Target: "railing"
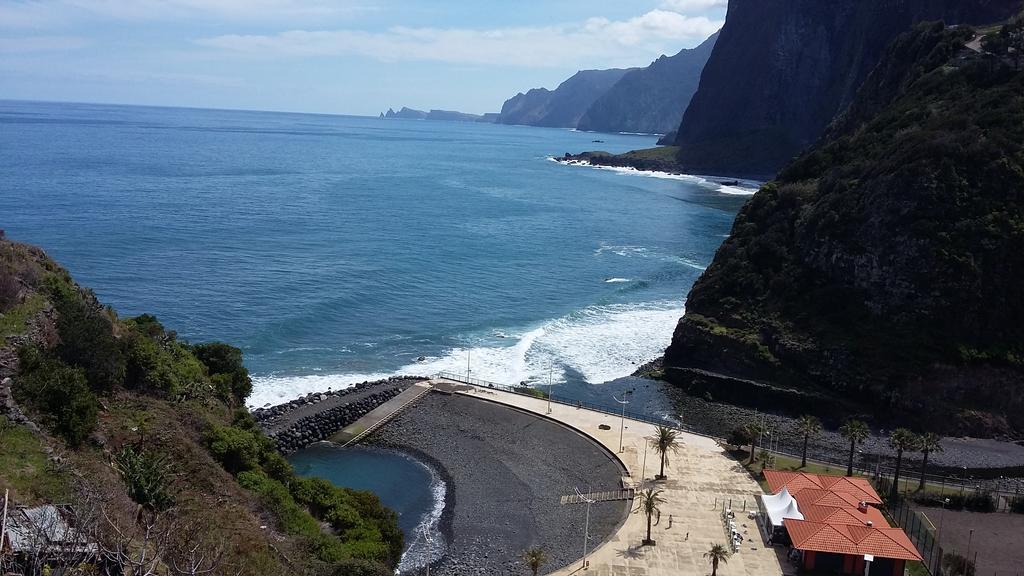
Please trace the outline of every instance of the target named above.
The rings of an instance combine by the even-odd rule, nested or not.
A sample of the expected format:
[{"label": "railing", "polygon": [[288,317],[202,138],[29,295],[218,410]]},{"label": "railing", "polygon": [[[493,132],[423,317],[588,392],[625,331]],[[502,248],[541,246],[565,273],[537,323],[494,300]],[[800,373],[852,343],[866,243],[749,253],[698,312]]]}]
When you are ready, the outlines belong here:
[{"label": "railing", "polygon": [[344,444],[343,447],[348,447],[357,443],[362,439],[375,431],[392,419],[399,413],[403,411],[431,391],[431,387],[425,387],[422,391],[390,413],[353,437]]},{"label": "railing", "polygon": [[[566,406],[582,408],[615,416],[623,416],[628,419],[661,426],[666,426],[717,439],[716,437],[691,431],[682,425],[682,423],[666,415],[662,416],[653,416],[627,410],[623,411],[621,407],[598,404],[581,400],[574,401],[551,398],[543,398],[551,402]],[[522,390],[528,386],[510,386],[451,372],[440,372],[433,377],[509,392],[534,398],[538,397]]]},{"label": "railing", "polygon": [[[968,478],[959,478],[953,475],[926,474],[926,483],[931,486],[950,491],[957,489],[961,491],[989,491],[1003,504],[997,508],[1001,510],[1008,510],[1013,503],[1024,499],[1024,493],[1001,490],[987,490],[979,484],[980,479]],[[723,437],[695,429],[668,415],[652,415],[625,410],[624,414],[626,418],[659,426],[666,426],[692,434],[712,439],[722,443],[727,440]],[[434,377],[533,397],[537,397],[522,390],[528,386],[511,386],[452,372],[440,372]],[[861,454],[854,461],[854,472],[866,476],[876,477],[893,474],[894,469],[882,461],[881,456]],[[621,405],[600,404],[584,401],[575,401],[552,398],[550,402],[568,406],[573,406],[615,416],[624,415]],[[845,473],[848,463],[846,459],[839,460],[814,454],[809,451],[808,462],[834,468],[836,473]],[[768,450],[771,455],[800,460],[803,455],[776,447]],[[915,471],[907,473],[907,477],[919,478],[919,474]],[[758,446],[759,450],[768,447]]]}]

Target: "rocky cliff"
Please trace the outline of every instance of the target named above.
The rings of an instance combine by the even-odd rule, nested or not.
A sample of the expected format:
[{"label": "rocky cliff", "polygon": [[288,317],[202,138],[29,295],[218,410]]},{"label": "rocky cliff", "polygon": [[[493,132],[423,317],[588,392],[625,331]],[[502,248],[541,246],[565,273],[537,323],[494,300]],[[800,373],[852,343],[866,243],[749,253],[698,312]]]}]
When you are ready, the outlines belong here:
[{"label": "rocky cliff", "polygon": [[831,0],[730,0],[726,23],[701,78],[700,86],[684,116],[675,141],[680,148],[682,169],[691,173],[769,177],[819,137],[831,120],[851,102],[860,85],[875,66],[891,40],[917,22],[942,19],[951,24],[986,23],[1005,19],[1021,7],[1021,0]]},{"label": "rocky cliff", "polygon": [[[856,403],[876,418],[953,433],[1017,435],[1024,430],[1024,300],[1019,295],[1024,276],[1024,74],[1009,61],[964,47],[974,34],[969,28],[950,29],[924,24],[893,43],[845,115],[836,120],[827,136],[753,196],[737,217],[731,234],[688,295],[686,315],[680,320],[665,358],[667,376],[671,381],[736,396],[761,386]],[[858,72],[827,89],[839,103]],[[805,64],[836,80],[836,70],[813,58]],[[733,0],[729,10],[733,25],[750,2]],[[776,119],[799,117],[790,104],[774,100],[781,107]],[[751,146],[776,128],[748,133]],[[828,27],[793,28],[828,37]],[[778,39],[768,52],[777,56],[787,43]],[[778,136],[793,146],[807,136]],[[811,115],[828,112],[803,101]],[[822,121],[819,116],[804,124],[805,130]],[[805,403],[801,411],[828,404]],[[805,62],[792,61],[794,75]],[[724,30],[719,47],[730,38]]]},{"label": "rocky cliff", "polygon": [[677,128],[686,109],[699,84],[701,73],[710,55],[718,37],[717,32],[695,48],[682,50],[674,56],[662,56],[647,67],[627,73],[613,86],[593,103],[579,121],[577,128],[583,130],[606,132],[630,132],[664,134]]},{"label": "rocky cliff", "polygon": [[504,124],[519,124],[550,127],[575,128],[583,115],[592,104],[626,74],[635,69],[610,69],[608,70],[586,70],[578,72],[563,82],[554,91],[543,88],[530,89],[526,94],[520,93],[504,102],[497,122]]}]

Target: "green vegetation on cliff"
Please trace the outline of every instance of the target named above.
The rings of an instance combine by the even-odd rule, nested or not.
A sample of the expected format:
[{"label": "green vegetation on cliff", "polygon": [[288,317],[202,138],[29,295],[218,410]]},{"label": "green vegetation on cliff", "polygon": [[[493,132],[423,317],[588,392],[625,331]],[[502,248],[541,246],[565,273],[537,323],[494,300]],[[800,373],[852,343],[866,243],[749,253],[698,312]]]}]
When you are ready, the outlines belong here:
[{"label": "green vegetation on cliff", "polygon": [[[111,550],[129,550],[121,563],[141,562],[141,551],[156,559],[158,573],[180,574],[174,563],[188,564],[190,555],[203,554],[205,569],[234,574],[391,574],[400,557],[403,541],[395,513],[383,507],[374,494],[334,487],[322,480],[299,478],[242,406],[252,387],[240,350],[224,343],[189,344],[164,328],[152,314],[123,319],[84,289],[40,250],[0,239],[0,380],[10,377],[0,388],[0,490],[10,489],[15,502],[25,505],[71,502],[88,532]],[[11,392],[21,410],[43,429],[35,432],[8,403]]]},{"label": "green vegetation on cliff", "polygon": [[1007,433],[1024,430],[1024,300],[1019,297],[1024,272],[1024,76],[1008,58],[976,53],[964,46],[974,32],[927,23],[895,40],[846,113],[835,121],[827,136],[753,196],[737,217],[731,235],[692,290],[665,360],[669,367],[696,368],[854,398],[881,415],[894,415],[951,433]]}]

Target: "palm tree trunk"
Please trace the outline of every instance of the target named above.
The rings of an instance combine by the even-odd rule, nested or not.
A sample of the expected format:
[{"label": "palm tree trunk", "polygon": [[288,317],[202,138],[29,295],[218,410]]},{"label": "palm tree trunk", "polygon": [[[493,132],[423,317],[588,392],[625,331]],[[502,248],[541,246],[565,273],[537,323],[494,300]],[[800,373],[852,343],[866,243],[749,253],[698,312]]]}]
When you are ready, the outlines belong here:
[{"label": "palm tree trunk", "polygon": [[890,494],[890,500],[895,502],[899,492],[899,480],[901,469],[902,457],[903,451],[899,450],[897,453],[897,460],[894,474],[893,483]]},{"label": "palm tree trunk", "polygon": [[755,457],[756,447],[756,439],[755,439],[751,441],[750,458],[749,457],[748,465],[754,464],[753,463]]},{"label": "palm tree trunk", "polygon": [[711,576],[716,576],[717,574],[717,570],[719,561],[717,557],[712,559],[712,565],[713,569],[712,574]]},{"label": "palm tree trunk", "polygon": [[665,453],[663,452],[661,453],[660,468],[660,472],[659,477],[663,479],[665,476],[664,470],[665,464]]},{"label": "palm tree trunk", "polygon": [[650,542],[651,540],[652,519],[652,515],[648,513],[647,518],[647,533],[646,542]]},{"label": "palm tree trunk", "polygon": [[929,451],[926,450],[922,452],[923,458],[920,473],[920,477],[918,490],[924,490],[925,486],[925,478],[928,459]]},{"label": "palm tree trunk", "polygon": [[853,475],[853,468],[855,448],[855,440],[851,440],[850,445],[849,458],[848,463],[848,467],[846,475],[849,477]]},{"label": "palm tree trunk", "polygon": [[809,434],[805,433],[803,441],[802,455],[801,468],[806,467],[807,457],[807,451],[809,438]]}]

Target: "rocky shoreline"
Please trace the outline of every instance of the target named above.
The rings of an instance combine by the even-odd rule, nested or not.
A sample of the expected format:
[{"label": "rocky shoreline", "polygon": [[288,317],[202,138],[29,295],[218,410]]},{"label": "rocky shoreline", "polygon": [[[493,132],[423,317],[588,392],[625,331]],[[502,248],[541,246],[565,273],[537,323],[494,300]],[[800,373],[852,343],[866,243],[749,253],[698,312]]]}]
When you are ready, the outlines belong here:
[{"label": "rocky shoreline", "polygon": [[[619,486],[622,471],[615,459],[590,440],[552,421],[497,404],[464,396],[431,393],[370,437],[369,443],[405,452],[435,468],[447,486],[445,509],[440,522],[447,548],[443,557],[431,564],[432,575],[521,575],[527,571],[519,556],[530,546],[542,546],[550,556],[544,571],[556,570],[578,560],[583,538],[584,506],[560,506],[560,495],[573,493],[574,488],[611,489]],[[595,546],[610,536],[630,511],[625,501],[593,505],[590,517],[590,546]]]}]

